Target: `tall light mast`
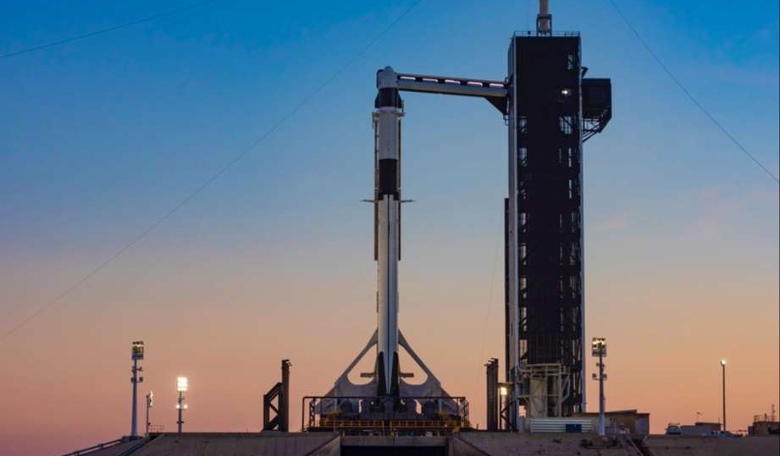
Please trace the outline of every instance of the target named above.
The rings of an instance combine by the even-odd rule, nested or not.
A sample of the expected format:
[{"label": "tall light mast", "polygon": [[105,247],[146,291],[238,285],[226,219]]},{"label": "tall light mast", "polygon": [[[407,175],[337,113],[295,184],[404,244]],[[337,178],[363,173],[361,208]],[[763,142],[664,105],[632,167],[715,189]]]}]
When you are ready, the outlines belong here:
[{"label": "tall light mast", "polygon": [[183,426],[184,422],[183,417],[183,412],[188,409],[188,405],[184,403],[184,394],[188,389],[188,381],[187,377],[181,376],[177,378],[177,391],[178,395],[177,404],[176,409],[177,407],[178,417],[177,423],[178,429],[178,433],[182,433]]},{"label": "tall light mast", "polygon": [[599,406],[598,429],[598,434],[603,436],[605,433],[605,405],[604,382],[607,378],[607,374],[604,372],[605,366],[603,360],[607,354],[607,346],[604,338],[592,338],[592,356],[598,358],[597,369],[598,367],[598,374],[593,373],[592,378],[599,382]]},{"label": "tall light mast", "polygon": [[132,343],[131,354],[131,358],[133,362],[131,382],[132,386],[132,397],[131,428],[130,437],[134,438],[138,437],[137,426],[137,384],[143,382],[143,377],[139,377],[138,373],[143,371],[143,368],[138,366],[138,362],[144,359],[144,341],[136,341]]}]

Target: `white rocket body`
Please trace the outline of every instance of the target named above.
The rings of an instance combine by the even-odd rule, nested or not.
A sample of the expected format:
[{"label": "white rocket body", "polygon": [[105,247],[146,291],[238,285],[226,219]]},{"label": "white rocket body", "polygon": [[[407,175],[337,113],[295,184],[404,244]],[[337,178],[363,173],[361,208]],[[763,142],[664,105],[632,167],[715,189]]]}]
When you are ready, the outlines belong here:
[{"label": "white rocket body", "polygon": [[398,215],[400,202],[386,195],[378,204],[378,220],[379,224],[378,243],[378,289],[377,304],[378,352],[383,358],[385,384],[388,392],[392,390],[393,372],[398,370],[396,365],[398,348],[398,251],[399,219]]},{"label": "white rocket body", "polygon": [[398,263],[400,259],[400,212],[401,208],[400,183],[400,122],[404,110],[396,87],[383,88],[380,79],[379,84],[380,94],[377,98],[376,109],[373,114],[375,134],[375,256],[377,263],[377,360],[375,375],[377,380],[379,395],[397,395],[399,378],[398,353],[399,340],[398,319],[399,298],[398,287]]}]

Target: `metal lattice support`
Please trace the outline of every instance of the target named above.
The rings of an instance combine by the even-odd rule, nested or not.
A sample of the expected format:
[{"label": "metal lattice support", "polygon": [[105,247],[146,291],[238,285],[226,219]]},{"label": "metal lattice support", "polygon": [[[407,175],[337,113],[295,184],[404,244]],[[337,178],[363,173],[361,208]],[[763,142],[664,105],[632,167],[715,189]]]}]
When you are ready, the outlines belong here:
[{"label": "metal lattice support", "polygon": [[516,383],[518,385],[517,396],[521,403],[525,405],[527,417],[558,417],[563,416],[563,407],[571,392],[570,377],[565,367],[556,363],[540,364],[521,365]]},{"label": "metal lattice support", "polygon": [[[507,377],[517,385],[515,400],[532,416],[570,416],[584,409],[585,396],[583,354],[584,329],[582,147],[583,141],[602,131],[611,118],[611,87],[609,79],[584,79],[580,56],[580,36],[575,33],[551,33],[514,35],[509,54],[510,195],[506,202],[506,307],[506,327]],[[552,373],[544,365],[560,365],[559,369]],[[551,376],[545,380],[535,378],[545,371]]]},{"label": "metal lattice support", "polygon": [[[435,435],[449,435],[462,429],[470,427],[468,402],[464,397],[448,396],[404,396],[397,398],[385,396],[306,396],[302,399],[301,410],[301,429],[308,431],[328,431],[337,432],[343,435],[424,435],[428,433]],[[304,422],[304,414],[308,404],[308,422]]]},{"label": "metal lattice support", "polygon": [[[546,403],[542,416],[569,416],[580,410],[582,399],[581,374],[583,370],[582,343],[583,336],[582,201],[582,153],[580,89],[580,40],[578,36],[515,37],[515,57],[517,77],[517,174],[518,190],[517,201],[518,231],[517,236],[519,331],[519,360],[528,364],[560,364],[571,377],[572,393],[563,404]],[[542,406],[537,402],[529,408],[536,410]]]},{"label": "metal lattice support", "polygon": [[499,360],[493,357],[486,365],[486,384],[487,396],[486,400],[487,418],[486,423],[488,431],[497,431],[499,428],[499,380],[498,376],[499,368]]},{"label": "metal lattice support", "polygon": [[282,381],[277,383],[271,390],[263,396],[263,431],[274,431],[289,432],[289,369],[291,365],[290,360],[284,359],[281,364],[282,377]]}]

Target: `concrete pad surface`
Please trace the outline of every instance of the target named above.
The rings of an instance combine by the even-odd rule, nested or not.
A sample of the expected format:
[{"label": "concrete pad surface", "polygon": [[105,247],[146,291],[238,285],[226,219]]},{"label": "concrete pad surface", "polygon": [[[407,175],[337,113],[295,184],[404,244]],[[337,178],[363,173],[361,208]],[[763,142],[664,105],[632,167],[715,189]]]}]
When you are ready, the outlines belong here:
[{"label": "concrete pad surface", "polygon": [[132,454],[135,456],[254,456],[267,455],[290,456],[315,456],[338,455],[339,439],[336,434],[326,433],[279,434],[245,433],[187,433],[179,434],[171,433],[158,436],[142,448]]},{"label": "concrete pad surface", "polygon": [[[508,433],[476,433],[462,432],[455,437],[451,450],[450,456],[536,456],[540,455],[551,456],[586,456],[590,455],[611,456],[634,456],[636,452],[618,446],[614,447],[587,447],[583,444],[583,440],[593,441],[599,438],[594,434],[538,434],[522,433],[518,434]],[[455,442],[458,438],[463,442]]]},{"label": "concrete pad surface", "polygon": [[711,437],[654,435],[647,438],[646,443],[656,456],[777,456],[780,452],[780,436],[751,437],[737,438]]}]

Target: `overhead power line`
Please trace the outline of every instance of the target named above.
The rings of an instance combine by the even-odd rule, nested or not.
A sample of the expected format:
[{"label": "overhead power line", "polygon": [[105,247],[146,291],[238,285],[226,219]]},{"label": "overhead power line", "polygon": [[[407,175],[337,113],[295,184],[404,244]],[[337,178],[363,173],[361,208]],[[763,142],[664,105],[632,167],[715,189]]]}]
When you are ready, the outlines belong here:
[{"label": "overhead power line", "polygon": [[123,29],[164,17],[170,16],[215,3],[222,0],[211,0],[203,2],[197,3],[155,14],[138,20],[132,21],[84,34],[62,39],[16,51],[0,54],[0,59],[3,59],[29,53],[40,50],[85,39],[96,36]]},{"label": "overhead power line", "polygon": [[[497,268],[499,248],[503,236],[503,232],[497,236],[494,251],[492,266],[492,270],[490,276],[491,278],[489,292],[489,297],[486,303],[485,316],[484,320],[480,347],[479,356],[475,365],[479,365],[483,360],[482,358],[484,354],[487,332],[490,319],[491,311],[493,304],[495,277]],[[481,373],[478,372],[476,379],[475,388],[477,387]]]},{"label": "overhead power line", "polygon": [[161,225],[168,219],[191,201],[260,144],[264,140],[294,115],[340,75],[360,58],[395,26],[424,0],[417,0],[376,36],[359,52],[336,71],[313,91],[248,146],[187,196],[176,204],[166,213],[155,221],[147,228],[88,273],[46,304],[21,321],[0,337],[0,341],[4,340],[66,297],[84,283],[90,279]]},{"label": "overhead power line", "polygon": [[771,178],[780,184],[780,179],[776,176],[752,154],[699,102],[664,63],[661,59],[652,49],[618,7],[614,0],[608,0],[611,5],[627,26],[633,33],[637,39],[670,78],[681,90],[709,119],[718,128],[751,160],[758,166]]}]

